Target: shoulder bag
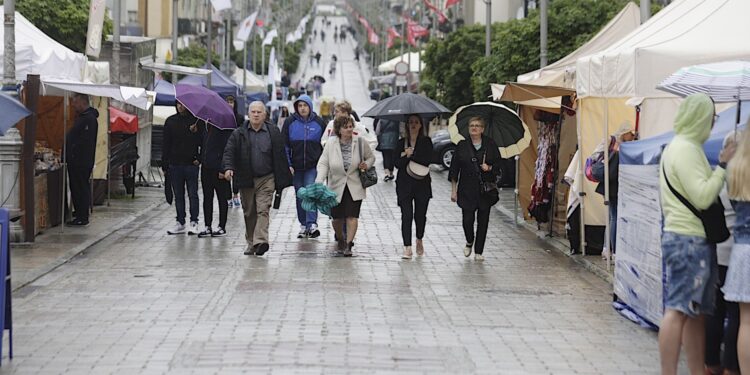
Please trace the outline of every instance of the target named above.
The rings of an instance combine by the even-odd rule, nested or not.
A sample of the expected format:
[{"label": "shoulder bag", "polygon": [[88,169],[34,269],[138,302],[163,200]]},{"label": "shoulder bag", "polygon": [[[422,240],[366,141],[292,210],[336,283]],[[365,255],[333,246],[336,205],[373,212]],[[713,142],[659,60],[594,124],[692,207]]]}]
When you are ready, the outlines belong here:
[{"label": "shoulder bag", "polygon": [[725,217],[725,209],[718,197],[706,210],[699,210],[695,207],[684,197],[676,191],[668,180],[666,171],[662,164],[662,170],[664,177],[669,189],[693,214],[701,220],[705,231],[707,241],[713,243],[720,243],[725,241],[730,237],[730,233],[727,227]]},{"label": "shoulder bag", "polygon": [[[362,185],[365,189],[374,185],[378,182],[378,178],[375,166],[374,165],[365,171],[359,170],[359,175]],[[364,162],[362,147],[363,149],[362,138],[358,137],[358,146],[359,150],[360,162]]]},{"label": "shoulder bag", "polygon": [[[406,171],[409,176],[417,180],[421,180],[428,176],[430,171],[429,166],[425,166],[414,161],[409,161],[406,168]],[[404,141],[406,149],[407,144],[407,140],[405,139]],[[416,143],[415,148],[416,150]]]}]

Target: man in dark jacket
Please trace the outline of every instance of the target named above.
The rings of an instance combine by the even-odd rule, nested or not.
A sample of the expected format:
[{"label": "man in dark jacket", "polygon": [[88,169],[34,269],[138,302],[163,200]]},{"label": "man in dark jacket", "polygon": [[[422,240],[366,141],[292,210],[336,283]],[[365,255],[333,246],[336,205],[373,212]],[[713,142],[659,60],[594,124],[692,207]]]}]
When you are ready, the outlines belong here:
[{"label": "man in dark jacket", "polygon": [[246,229],[246,240],[249,246],[243,254],[261,256],[269,250],[268,232],[270,217],[269,212],[275,195],[278,200],[284,188],[292,185],[292,179],[285,153],[284,139],[276,127],[267,122],[264,104],[258,100],[249,105],[249,121],[234,131],[230,136],[223,154],[223,167],[226,178],[232,180],[240,191]]},{"label": "man in dark jacket", "polygon": [[[233,130],[222,130],[208,123],[202,131],[203,142],[201,152],[202,157],[201,170],[201,182],[203,195],[204,229],[198,234],[198,238],[209,237],[222,237],[226,235],[226,225],[228,213],[228,202],[232,196],[230,182],[224,177],[224,170],[222,165],[224,149]],[[212,230],[214,191],[218,200],[219,216],[219,227]]]},{"label": "man in dark jacket", "polygon": [[[295,113],[286,120],[281,131],[285,141],[289,168],[293,175],[293,180],[295,191],[314,183],[317,176],[317,164],[322,152],[321,141],[326,125],[323,121],[313,110],[313,104],[311,98],[307,95],[302,95],[294,103]],[[302,208],[301,199],[297,199],[297,213],[300,226],[298,238],[304,238],[308,237],[315,238],[320,235],[317,223],[317,211],[307,211]]]},{"label": "man in dark jacket", "polygon": [[[177,114],[168,117],[164,124],[162,166],[169,175],[174,193],[174,200],[177,214],[176,218],[177,222],[174,228],[167,230],[168,234],[179,234],[187,232],[191,234],[198,234],[198,216],[199,212],[198,185],[199,166],[202,159],[201,154],[202,139],[200,129],[204,124],[193,116],[181,103],[176,102]],[[185,189],[186,185],[190,204],[190,223],[187,229],[185,223]]]},{"label": "man in dark jacket", "polygon": [[73,215],[74,219],[66,224],[74,226],[85,226],[89,224],[89,213],[91,205],[91,190],[89,180],[94,165],[98,125],[97,120],[99,112],[90,106],[89,97],[84,94],[76,94],[72,97],[71,104],[74,110],[78,115],[73,126],[66,135],[66,147],[65,158],[67,165],[71,195],[74,209]]},{"label": "man in dark jacket", "polygon": [[288,100],[289,90],[289,86],[291,85],[291,81],[287,72],[288,71],[283,71],[281,79],[281,86],[282,100]]}]

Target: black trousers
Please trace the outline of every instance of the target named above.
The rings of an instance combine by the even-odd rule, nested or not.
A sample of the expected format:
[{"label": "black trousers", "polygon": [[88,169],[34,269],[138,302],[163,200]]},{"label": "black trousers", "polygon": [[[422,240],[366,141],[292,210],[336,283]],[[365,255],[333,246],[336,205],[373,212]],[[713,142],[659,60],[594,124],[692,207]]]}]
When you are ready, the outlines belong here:
[{"label": "black trousers", "polygon": [[383,150],[381,151],[383,158],[383,165],[384,169],[389,170],[392,172],[394,171],[396,155],[397,150]]},{"label": "black trousers", "polygon": [[84,221],[88,221],[91,204],[91,187],[89,182],[89,178],[93,167],[69,166],[68,167],[68,175],[72,202],[74,210],[73,216],[77,219]]},{"label": "black trousers", "polygon": [[412,246],[412,221],[416,222],[416,237],[421,240],[424,236],[426,221],[426,217],[429,201],[429,197],[423,196],[419,196],[411,199],[399,202],[402,216],[402,226],[401,224],[403,242],[404,246]]},{"label": "black trousers", "polygon": [[[462,209],[463,229],[465,234],[466,242],[474,244],[474,252],[477,254],[483,254],[484,247],[487,233],[491,206],[489,207],[480,207],[474,210]],[[475,216],[477,223],[476,234],[475,236],[474,228]]]},{"label": "black trousers", "polygon": [[219,228],[225,228],[228,214],[228,200],[231,199],[231,186],[228,180],[218,178],[219,170],[206,168],[201,168],[201,180],[203,195],[203,201],[204,221],[206,228],[211,227],[213,215],[213,200],[215,192],[218,199],[219,215]]},{"label": "black trousers", "polygon": [[[721,290],[725,281],[728,267],[719,265],[719,283],[716,298],[716,308],[713,315],[706,316],[705,321],[706,344],[705,351],[705,363],[709,366],[722,366],[728,370],[739,371],[739,366],[737,350],[737,341],[739,325],[739,307],[738,303],[725,301],[723,292]],[[722,343],[724,344],[723,359],[721,355],[721,348]]]}]

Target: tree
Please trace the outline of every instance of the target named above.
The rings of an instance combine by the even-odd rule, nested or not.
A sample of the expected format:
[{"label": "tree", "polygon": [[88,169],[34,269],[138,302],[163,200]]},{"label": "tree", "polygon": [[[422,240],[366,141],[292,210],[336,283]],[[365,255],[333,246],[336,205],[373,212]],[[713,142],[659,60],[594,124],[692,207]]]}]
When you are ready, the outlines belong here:
[{"label": "tree", "polygon": [[[454,109],[473,101],[486,100],[490,93],[489,83],[503,83],[509,81],[515,81],[517,76],[539,68],[539,11],[532,11],[528,18],[493,24],[492,33],[491,57],[484,57],[484,26],[469,26],[452,33],[443,41],[433,41],[429,43],[425,55],[426,67],[423,80],[429,83],[432,92],[424,90],[450,108]],[[548,29],[548,61],[553,62],[569,54],[592,37],[615,15],[624,7],[628,0],[556,0],[550,3]],[[656,6],[652,8],[652,14],[656,13],[661,7]]]},{"label": "tree", "polygon": [[[55,1],[43,0],[16,0],[16,10],[42,31],[56,41],[77,52],[85,53],[85,46],[88,27],[89,13],[89,0],[59,0]],[[112,33],[113,27],[111,19],[105,16],[102,37]]]}]

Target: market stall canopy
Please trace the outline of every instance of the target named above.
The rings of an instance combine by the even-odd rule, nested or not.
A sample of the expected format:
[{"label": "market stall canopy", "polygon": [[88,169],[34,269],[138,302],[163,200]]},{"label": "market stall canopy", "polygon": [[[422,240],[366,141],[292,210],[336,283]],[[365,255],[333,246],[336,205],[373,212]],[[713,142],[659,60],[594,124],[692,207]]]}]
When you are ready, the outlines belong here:
[{"label": "market stall canopy", "polygon": [[[575,90],[568,88],[549,86],[539,86],[513,82],[508,82],[503,88],[502,85],[492,84],[493,92],[493,99],[497,101],[510,101],[519,102],[533,100],[566,96],[575,94]],[[501,94],[497,97],[495,93]]]},{"label": "market stall canopy", "polygon": [[177,113],[176,111],[176,107],[172,105],[168,106],[158,105],[153,105],[153,124],[160,125],[164,125],[167,118]]},{"label": "market stall canopy", "polygon": [[145,110],[149,109],[152,104],[145,89],[136,87],[96,84],[89,84],[78,82],[64,81],[42,80],[42,95],[47,96],[64,96],[66,92],[71,92],[85,94],[93,96],[106,97],[117,100],[124,103],[130,104],[138,108]]},{"label": "market stall canopy", "polygon": [[[248,92],[264,92],[267,90],[266,85],[262,78],[261,78],[254,73],[248,70],[244,70],[247,73],[243,73],[242,69],[238,67],[232,75],[234,82],[241,87],[243,84],[243,79],[247,79],[246,80],[245,86],[243,91]],[[243,78],[243,74],[247,74],[245,78]]]},{"label": "market stall canopy", "polygon": [[517,82],[532,85],[561,87],[575,89],[575,75],[576,61],[581,58],[604,50],[639,27],[641,23],[639,7],[630,1],[618,14],[614,17],[595,35],[587,42],[573,52],[557,61],[540,69],[517,76]]},{"label": "market stall canopy", "polygon": [[[59,79],[75,81],[82,81],[87,58],[83,54],[74,52],[46,35],[21,14],[16,11],[15,16],[15,51],[16,55],[15,62],[16,80],[21,81],[26,80],[27,74],[39,74],[42,79]],[[0,55],[4,55],[4,30],[0,29]],[[0,65],[0,76],[3,72],[3,67]],[[2,7],[0,7],[0,14],[4,14]]]},{"label": "market stall canopy", "polygon": [[113,133],[117,133],[134,134],[138,132],[138,119],[137,115],[131,114],[111,106],[109,107],[110,123],[110,131]]},{"label": "market stall canopy", "polygon": [[5,94],[0,94],[0,111],[3,115],[0,119],[0,136],[5,135],[5,132],[22,119],[30,115],[31,113],[26,107],[15,98]]},{"label": "market stall canopy", "polygon": [[152,61],[142,62],[138,65],[143,69],[161,72],[168,72],[177,74],[181,75],[196,76],[206,76],[211,75],[212,71],[208,69],[197,68],[171,64],[159,63]]},{"label": "market stall canopy", "polygon": [[[214,66],[203,65],[203,69],[211,69],[210,82],[210,89],[219,94],[224,96],[229,95],[233,95],[237,96],[241,91],[239,85],[235,83],[233,79],[227,76]],[[207,76],[189,76],[180,80],[177,84],[184,84],[209,88]]]},{"label": "market stall canopy", "polygon": [[175,88],[173,84],[165,80],[156,80],[153,88],[156,94],[154,105],[158,106],[162,106],[175,105]]},{"label": "market stall canopy", "polygon": [[681,0],[672,2],[640,27],[605,50],[579,59],[576,63],[576,86],[579,97],[625,98],[630,97],[675,97],[656,88],[661,81],[674,72],[685,66],[736,59],[750,59],[750,43],[743,43],[743,36],[750,35],[750,24],[746,18],[750,11],[750,0]]},{"label": "market stall canopy", "polygon": [[409,64],[409,54],[411,57],[410,72],[418,72],[424,69],[425,65],[424,63],[420,61],[420,55],[424,53],[424,51],[419,52],[410,52],[394,58],[383,63],[378,66],[378,71],[384,73],[389,73],[395,71],[395,67],[398,62],[403,61]]}]

